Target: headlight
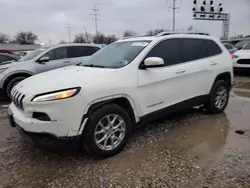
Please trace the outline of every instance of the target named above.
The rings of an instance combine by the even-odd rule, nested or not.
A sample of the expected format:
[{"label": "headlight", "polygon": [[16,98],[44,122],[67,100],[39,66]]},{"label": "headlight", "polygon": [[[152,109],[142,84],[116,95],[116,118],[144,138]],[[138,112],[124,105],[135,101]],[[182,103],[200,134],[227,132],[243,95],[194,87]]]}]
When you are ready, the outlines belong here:
[{"label": "headlight", "polygon": [[9,68],[0,68],[0,74],[4,72],[4,71],[8,69]]},{"label": "headlight", "polygon": [[80,90],[80,87],[76,87],[78,88],[72,88],[63,90],[55,91],[47,93],[37,95],[31,100],[34,102],[42,102],[56,100],[64,99],[72,97],[78,94]]}]

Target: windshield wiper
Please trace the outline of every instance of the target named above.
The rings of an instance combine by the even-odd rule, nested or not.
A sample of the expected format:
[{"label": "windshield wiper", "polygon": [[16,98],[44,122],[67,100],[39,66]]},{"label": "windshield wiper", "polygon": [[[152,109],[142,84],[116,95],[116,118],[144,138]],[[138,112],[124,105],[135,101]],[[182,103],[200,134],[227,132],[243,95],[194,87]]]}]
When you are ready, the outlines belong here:
[{"label": "windshield wiper", "polygon": [[106,68],[104,66],[91,64],[86,64],[88,65],[83,65],[81,66],[88,67],[93,67],[102,68]]}]

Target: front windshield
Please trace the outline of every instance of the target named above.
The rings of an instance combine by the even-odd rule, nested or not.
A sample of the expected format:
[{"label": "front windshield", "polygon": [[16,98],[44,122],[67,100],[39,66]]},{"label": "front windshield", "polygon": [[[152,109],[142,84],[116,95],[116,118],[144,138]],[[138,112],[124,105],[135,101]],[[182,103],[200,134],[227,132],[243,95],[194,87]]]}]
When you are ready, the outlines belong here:
[{"label": "front windshield", "polygon": [[128,42],[120,42],[111,44],[107,46],[89,58],[88,60],[81,64],[81,66],[101,67],[106,68],[120,68],[132,62],[135,57],[151,42],[149,41],[130,41]]},{"label": "front windshield", "polygon": [[250,50],[250,40],[243,48],[243,50]]},{"label": "front windshield", "polygon": [[25,56],[20,59],[19,61],[25,61],[30,60],[34,58],[43,52],[47,49],[49,48],[45,48],[43,47],[44,48],[40,48],[30,52]]}]

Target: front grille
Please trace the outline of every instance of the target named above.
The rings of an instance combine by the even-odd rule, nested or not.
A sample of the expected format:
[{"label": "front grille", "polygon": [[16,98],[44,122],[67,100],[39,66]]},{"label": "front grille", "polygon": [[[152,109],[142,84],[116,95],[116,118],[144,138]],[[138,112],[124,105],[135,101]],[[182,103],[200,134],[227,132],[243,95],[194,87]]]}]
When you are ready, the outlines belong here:
[{"label": "front grille", "polygon": [[250,59],[241,59],[236,62],[239,64],[250,64]]},{"label": "front grille", "polygon": [[22,110],[23,110],[23,101],[25,97],[25,94],[24,94],[17,90],[13,89],[12,93],[11,97],[12,95],[12,101],[15,105],[16,107]]}]

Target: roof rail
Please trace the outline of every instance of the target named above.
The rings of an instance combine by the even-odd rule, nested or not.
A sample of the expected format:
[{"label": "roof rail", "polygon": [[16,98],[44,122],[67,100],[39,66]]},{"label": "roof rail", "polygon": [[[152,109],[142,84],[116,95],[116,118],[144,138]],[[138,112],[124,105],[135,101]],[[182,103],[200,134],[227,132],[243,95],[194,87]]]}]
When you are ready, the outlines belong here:
[{"label": "roof rail", "polygon": [[148,36],[144,35],[141,35],[143,36],[134,36],[122,37],[120,40],[130,39],[133,38],[146,37]]},{"label": "roof rail", "polygon": [[194,32],[162,32],[156,35],[157,37],[169,35],[178,34],[187,34],[200,35],[204,35],[209,36],[209,34],[208,33]]}]

